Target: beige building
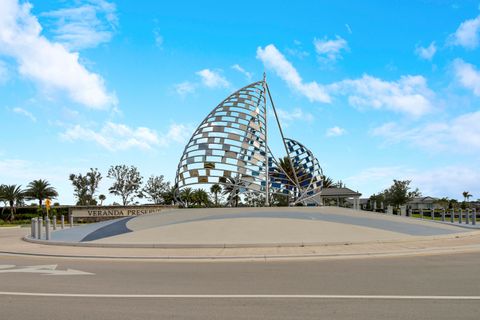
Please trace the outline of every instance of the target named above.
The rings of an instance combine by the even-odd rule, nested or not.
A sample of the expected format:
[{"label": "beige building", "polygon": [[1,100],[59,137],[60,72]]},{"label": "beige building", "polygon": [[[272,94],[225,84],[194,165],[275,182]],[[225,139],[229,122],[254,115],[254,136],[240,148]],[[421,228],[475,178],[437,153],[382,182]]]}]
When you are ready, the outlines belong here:
[{"label": "beige building", "polygon": [[416,210],[423,209],[438,209],[442,207],[436,203],[438,199],[433,197],[427,196],[425,197],[416,197],[407,203],[407,207],[411,209],[418,209]]},{"label": "beige building", "polygon": [[360,199],[361,193],[352,190],[348,188],[323,188],[320,194],[320,201],[322,205],[329,205],[333,203],[337,206],[350,206],[354,209],[359,210],[360,208]]}]

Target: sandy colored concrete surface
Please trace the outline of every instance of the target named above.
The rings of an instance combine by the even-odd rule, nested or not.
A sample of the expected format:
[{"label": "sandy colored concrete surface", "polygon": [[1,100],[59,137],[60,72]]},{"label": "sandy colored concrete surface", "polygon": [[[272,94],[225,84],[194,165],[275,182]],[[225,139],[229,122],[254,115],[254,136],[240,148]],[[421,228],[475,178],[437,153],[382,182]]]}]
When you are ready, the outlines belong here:
[{"label": "sandy colored concrete surface", "polygon": [[316,213],[326,215],[332,214],[346,217],[372,219],[391,222],[414,225],[422,225],[452,231],[458,231],[458,227],[454,225],[443,224],[439,223],[432,223],[432,221],[425,221],[404,217],[383,214],[366,211],[349,209],[337,207],[285,207],[253,208],[216,208],[194,209],[181,209],[164,211],[160,214],[150,214],[137,217],[127,222],[127,227],[134,231],[150,228],[153,226],[159,226],[186,221],[209,217],[213,218],[223,216],[232,216],[243,213],[258,213],[263,214],[280,212],[293,215],[296,213]]},{"label": "sandy colored concrete surface", "polygon": [[207,248],[126,248],[65,246],[39,244],[23,241],[22,237],[29,233],[28,228],[9,230],[0,230],[0,254],[33,256],[100,259],[129,259],[176,261],[200,261],[249,260],[264,260],[271,259],[280,260],[303,259],[348,259],[369,258],[391,256],[431,255],[448,254],[467,252],[480,252],[480,231],[472,231],[453,235],[434,237],[413,237],[409,240],[399,241],[383,241],[335,244],[311,246],[279,247]]},{"label": "sandy colored concrete surface", "polygon": [[93,241],[77,242],[64,242],[60,245],[32,243],[21,240],[31,232],[29,228],[0,230],[0,253],[62,257],[121,259],[201,260],[206,261],[229,259],[243,260],[260,259],[328,259],[459,253],[460,252],[480,252],[480,231],[444,224],[408,218],[333,207],[323,208],[267,208],[195,209],[173,210],[159,214],[147,215],[124,221],[134,232],[116,234]]},{"label": "sandy colored concrete surface", "polygon": [[128,229],[133,232],[111,234],[101,231],[100,237],[88,242],[93,244],[138,245],[171,245],[210,246],[271,245],[284,246],[288,245],[346,243],[381,241],[408,240],[415,236],[437,236],[464,232],[468,230],[455,226],[408,218],[333,207],[299,208],[218,208],[173,210],[160,214],[153,214],[136,217],[125,222]]},{"label": "sandy colored concrete surface", "polygon": [[237,218],[217,220],[196,221],[150,228],[93,241],[97,243],[131,243],[186,244],[259,244],[266,243],[270,244],[283,243],[316,243],[349,242],[382,241],[387,240],[404,239],[412,237],[400,233],[371,228],[332,222],[271,218]]}]

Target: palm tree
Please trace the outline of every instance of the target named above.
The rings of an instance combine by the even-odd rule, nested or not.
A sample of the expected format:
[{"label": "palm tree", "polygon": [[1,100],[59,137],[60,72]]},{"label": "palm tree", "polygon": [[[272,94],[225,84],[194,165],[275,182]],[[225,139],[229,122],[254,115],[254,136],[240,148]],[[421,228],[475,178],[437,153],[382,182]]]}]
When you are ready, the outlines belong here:
[{"label": "palm tree", "polygon": [[101,207],[103,205],[103,201],[106,200],[106,196],[102,194],[99,195],[99,200],[101,201],[100,204]]},{"label": "palm tree", "polygon": [[472,195],[467,191],[465,191],[461,194],[463,194],[464,200],[466,202],[468,201],[471,196],[472,198]]},{"label": "palm tree", "polygon": [[227,196],[227,201],[230,205],[231,204],[233,200],[236,208],[237,207],[240,199],[240,189],[243,185],[243,182],[241,181],[239,176],[238,176],[234,178],[228,177],[226,179],[226,185],[224,185],[222,194]]},{"label": "palm tree", "polygon": [[16,210],[15,206],[23,200],[25,196],[25,191],[21,189],[21,186],[13,185],[7,185],[2,188],[2,193],[1,198],[6,201],[8,202],[10,209],[10,214],[9,219],[11,222],[14,218],[14,213]]},{"label": "palm tree", "polygon": [[[289,180],[286,184],[293,186],[293,196],[295,199],[298,190],[297,186],[297,182],[300,183],[300,179],[298,178],[302,175],[301,168],[295,168],[295,173],[293,168],[291,159],[287,156],[284,157],[278,159],[278,167],[275,167],[273,173],[271,173],[272,182],[278,182],[285,183],[285,178]],[[290,200],[290,196],[287,196],[287,202],[291,201]]]},{"label": "palm tree", "polygon": [[174,204],[177,202],[176,191],[176,186],[174,186],[167,188],[167,189],[163,194],[162,192],[162,196],[164,203],[170,205],[170,204]]},{"label": "palm tree", "polygon": [[57,198],[58,194],[54,187],[53,188],[47,180],[38,179],[40,180],[35,180],[31,182],[27,185],[27,189],[25,191],[25,196],[30,199],[38,200],[39,206],[41,209],[43,200],[50,198]]},{"label": "palm tree", "polygon": [[184,189],[183,189],[180,194],[180,198],[185,202],[185,206],[188,207],[189,202],[191,202],[192,198],[192,192],[193,194],[192,188],[188,187]]},{"label": "palm tree", "polygon": [[219,184],[215,184],[211,186],[210,191],[210,192],[214,194],[215,200],[215,206],[218,206],[218,193],[222,192],[222,188]]},{"label": "palm tree", "polygon": [[193,191],[191,197],[191,201],[195,204],[199,205],[200,206],[208,206],[209,202],[209,200],[208,195],[206,191],[202,189],[197,189]]},{"label": "palm tree", "polygon": [[2,210],[0,216],[3,216],[3,214],[8,202],[7,201],[4,197],[4,191],[6,187],[6,185],[0,185],[0,201],[4,202],[4,207],[3,205]]},{"label": "palm tree", "polygon": [[283,171],[279,170],[279,172],[284,173],[287,175],[287,179],[288,178],[293,182],[295,182],[295,175],[292,168],[291,162],[288,156],[286,156],[282,158],[279,158],[279,167],[284,170]]},{"label": "palm tree", "polygon": [[323,175],[322,180],[323,178],[323,188],[336,188],[337,186],[338,185],[333,182],[333,179],[327,176]]}]

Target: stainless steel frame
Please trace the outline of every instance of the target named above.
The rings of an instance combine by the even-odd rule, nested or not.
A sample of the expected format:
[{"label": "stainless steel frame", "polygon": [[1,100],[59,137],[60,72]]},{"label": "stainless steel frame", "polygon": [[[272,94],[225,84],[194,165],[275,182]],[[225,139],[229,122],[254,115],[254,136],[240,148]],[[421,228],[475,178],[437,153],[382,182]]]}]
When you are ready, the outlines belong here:
[{"label": "stainless steel frame", "polygon": [[[207,184],[217,184],[228,186],[239,193],[254,192],[265,194],[265,206],[269,205],[270,194],[285,194],[293,198],[293,203],[304,202],[318,194],[322,186],[322,172],[317,160],[310,151],[298,142],[284,137],[264,74],[264,79],[242,88],[229,96],[210,112],[195,131],[185,148],[178,165],[175,181],[177,199],[181,202],[180,195],[181,190],[189,186]],[[267,144],[267,94],[280,130],[291,168],[295,168],[292,178],[281,168],[270,151]]]}]

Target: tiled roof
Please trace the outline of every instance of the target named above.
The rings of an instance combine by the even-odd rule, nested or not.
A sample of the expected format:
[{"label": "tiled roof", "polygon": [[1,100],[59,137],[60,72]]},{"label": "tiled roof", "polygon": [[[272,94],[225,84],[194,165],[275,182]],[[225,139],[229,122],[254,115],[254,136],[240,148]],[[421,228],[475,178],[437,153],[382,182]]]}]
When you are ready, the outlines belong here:
[{"label": "tiled roof", "polygon": [[427,196],[423,197],[416,197],[412,199],[409,203],[433,203],[438,199],[433,197]]},{"label": "tiled roof", "polygon": [[325,196],[352,197],[360,197],[362,193],[359,193],[348,188],[323,188],[321,192],[321,196]]}]

